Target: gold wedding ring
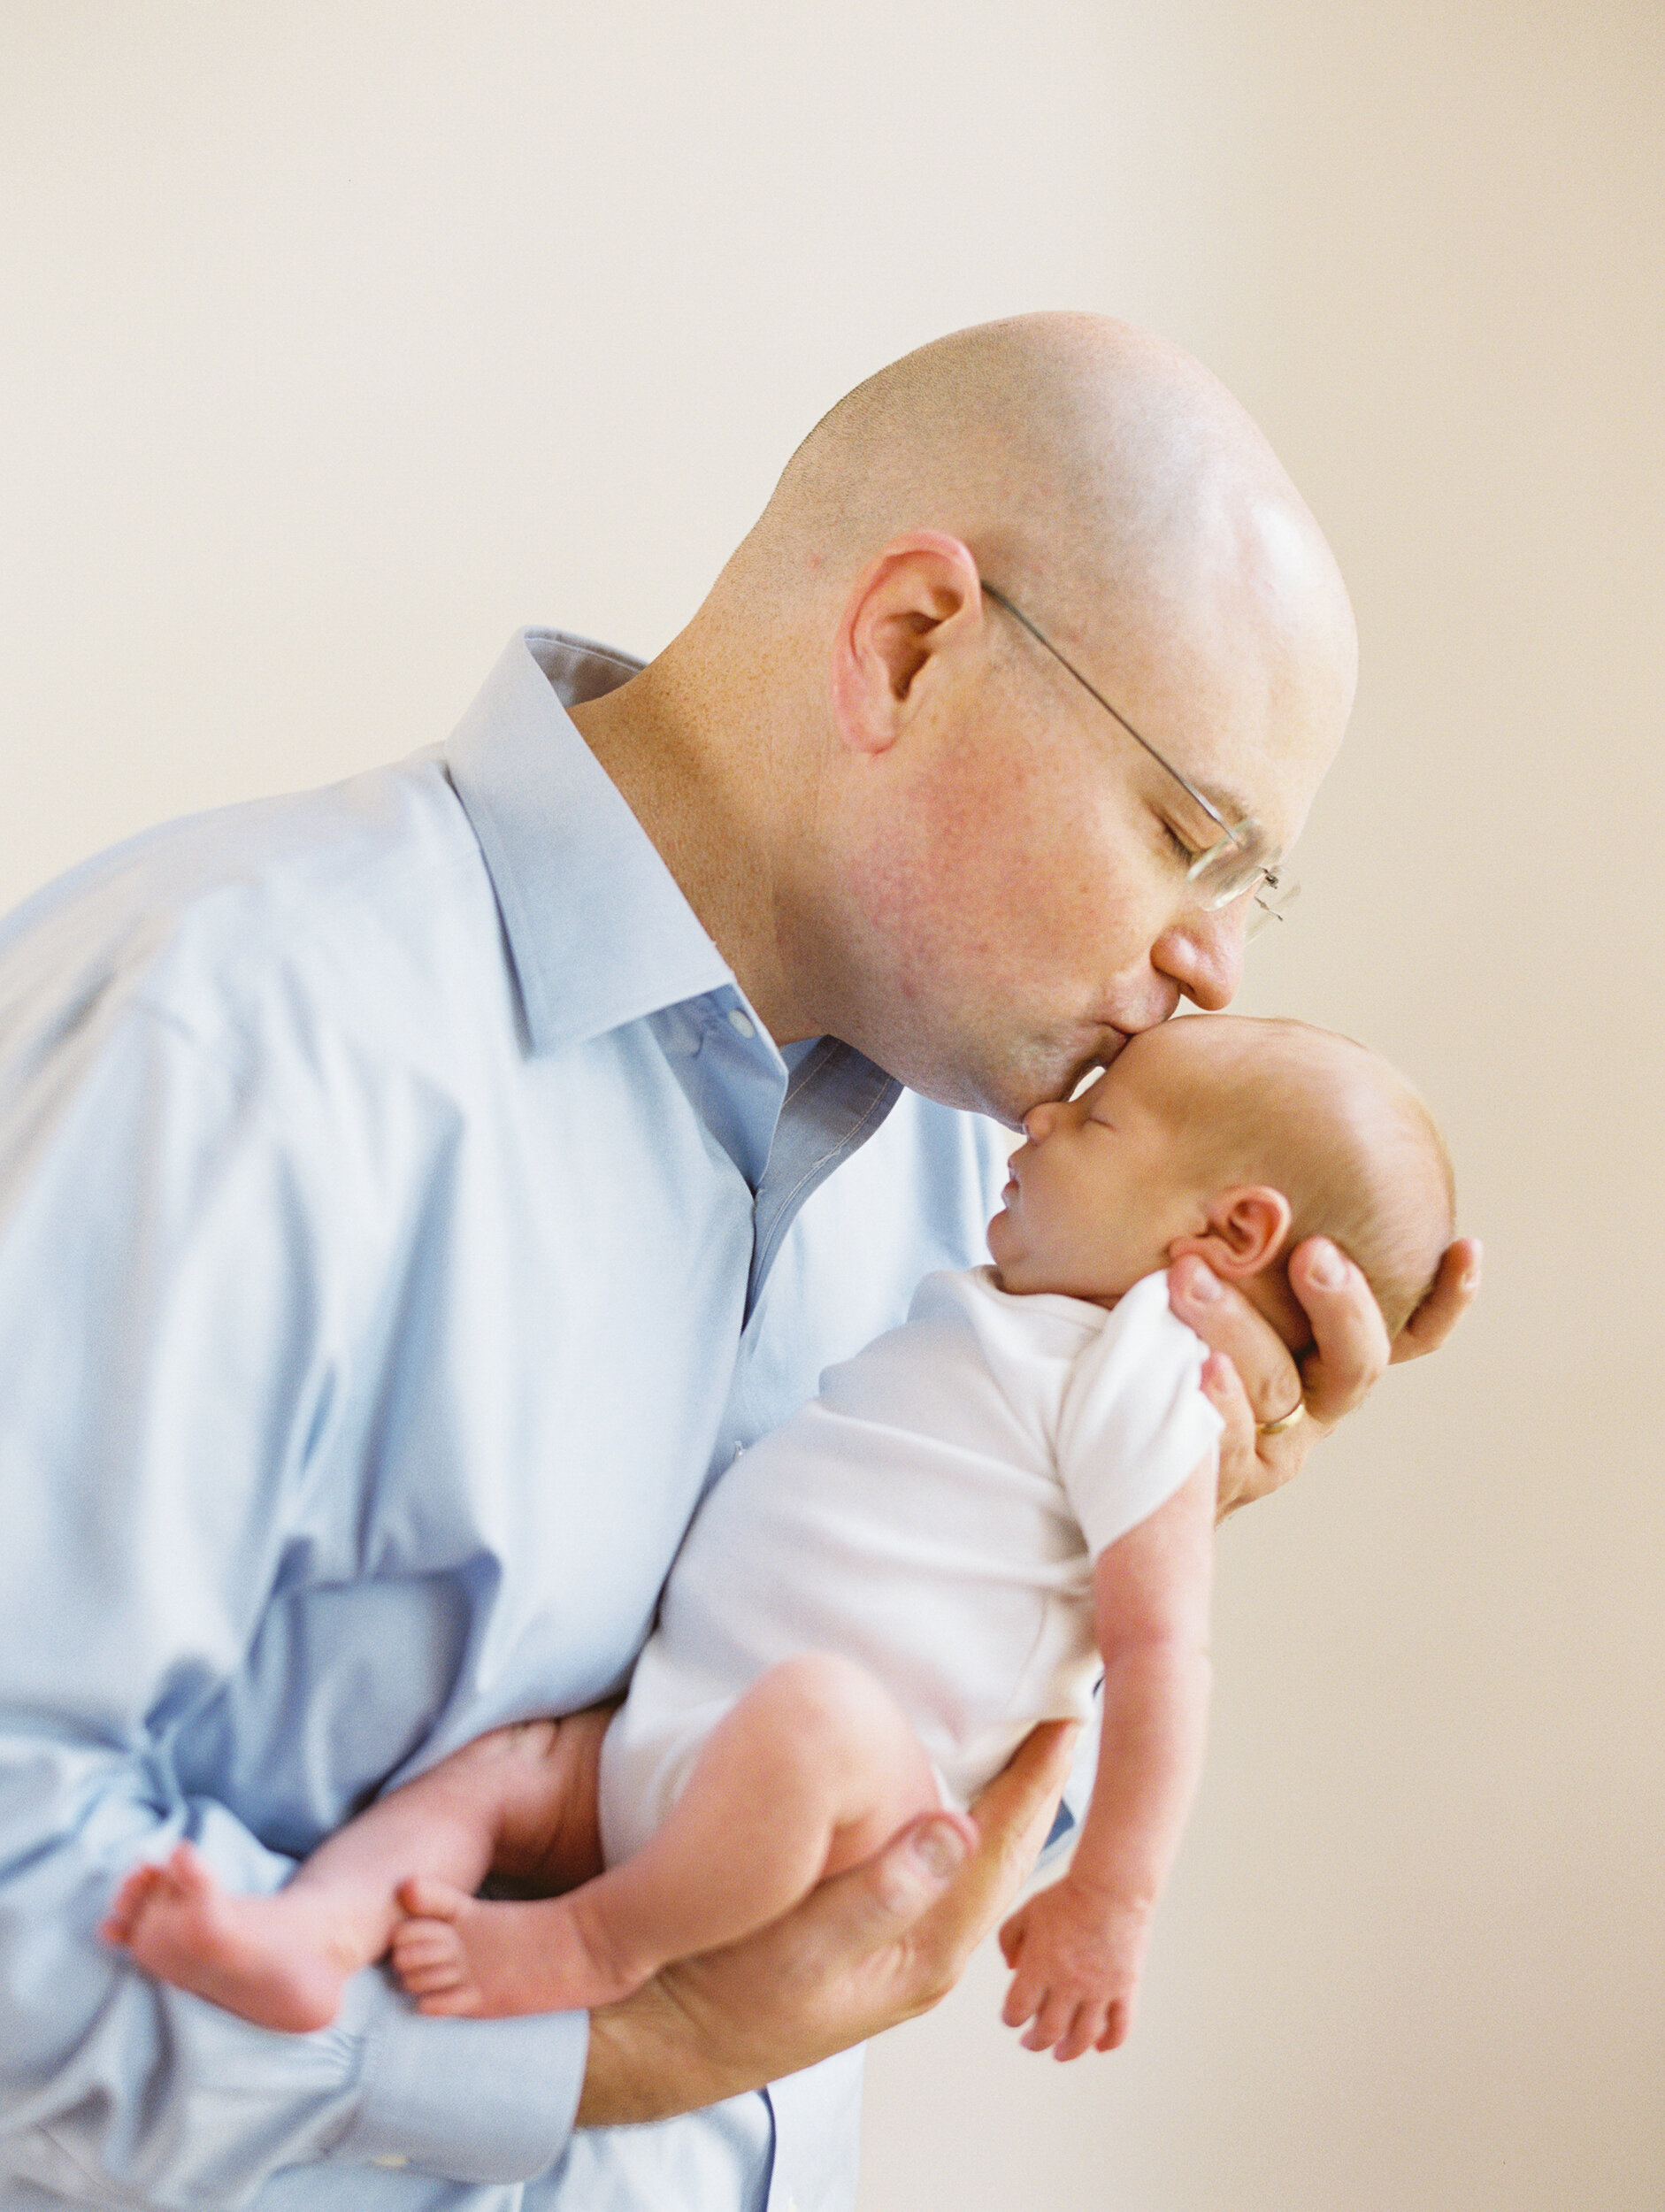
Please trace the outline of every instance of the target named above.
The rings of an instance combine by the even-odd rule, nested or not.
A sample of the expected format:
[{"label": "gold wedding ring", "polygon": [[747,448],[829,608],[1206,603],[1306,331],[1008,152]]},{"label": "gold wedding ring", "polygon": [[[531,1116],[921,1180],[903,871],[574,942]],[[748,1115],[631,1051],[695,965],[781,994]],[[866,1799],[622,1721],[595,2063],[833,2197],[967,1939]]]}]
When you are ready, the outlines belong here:
[{"label": "gold wedding ring", "polygon": [[1262,1437],[1274,1436],[1286,1432],[1299,1424],[1306,1416],[1307,1409],[1304,1396],[1298,1400],[1292,1410],[1281,1418],[1272,1422],[1257,1424],[1257,1434]]}]

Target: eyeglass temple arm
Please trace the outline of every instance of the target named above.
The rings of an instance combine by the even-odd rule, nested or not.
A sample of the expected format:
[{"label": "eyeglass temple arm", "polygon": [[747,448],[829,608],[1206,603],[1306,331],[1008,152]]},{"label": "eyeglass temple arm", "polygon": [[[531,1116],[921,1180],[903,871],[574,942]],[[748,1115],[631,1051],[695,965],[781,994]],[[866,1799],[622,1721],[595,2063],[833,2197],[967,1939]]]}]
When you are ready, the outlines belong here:
[{"label": "eyeglass temple arm", "polygon": [[1218,809],[1156,749],[1098,689],[1050,641],[1003,592],[983,579],[979,579],[981,589],[1017,620],[1042,648],[1069,672],[1142,749],[1170,774],[1232,843],[1241,848],[1244,841],[1239,830],[1228,823]]}]

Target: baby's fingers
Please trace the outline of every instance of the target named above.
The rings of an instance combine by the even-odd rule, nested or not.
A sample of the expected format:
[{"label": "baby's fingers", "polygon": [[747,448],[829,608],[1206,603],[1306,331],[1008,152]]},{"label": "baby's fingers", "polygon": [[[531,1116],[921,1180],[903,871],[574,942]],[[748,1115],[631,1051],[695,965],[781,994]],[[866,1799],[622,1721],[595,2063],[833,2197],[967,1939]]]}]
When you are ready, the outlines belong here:
[{"label": "baby's fingers", "polygon": [[1009,1989],[1001,2014],[1003,2024],[1014,2028],[1024,2026],[1035,2013],[1045,1993],[1044,1986],[1033,1976],[1016,1975]]},{"label": "baby's fingers", "polygon": [[1090,2000],[1078,2004],[1067,2029],[1052,2051],[1055,2061],[1063,2062],[1074,2060],[1099,2045],[1105,2022],[1105,2007],[1101,2001]]},{"label": "baby's fingers", "polygon": [[1077,2008],[1076,2000],[1068,1993],[1049,1989],[1021,2040],[1022,2047],[1038,2053],[1050,2050],[1065,2037],[1072,2023]]},{"label": "baby's fingers", "polygon": [[1024,1940],[1024,1914],[1021,1910],[1009,1916],[998,1931],[998,1942],[1004,1961],[1009,1968],[1017,1968]]}]

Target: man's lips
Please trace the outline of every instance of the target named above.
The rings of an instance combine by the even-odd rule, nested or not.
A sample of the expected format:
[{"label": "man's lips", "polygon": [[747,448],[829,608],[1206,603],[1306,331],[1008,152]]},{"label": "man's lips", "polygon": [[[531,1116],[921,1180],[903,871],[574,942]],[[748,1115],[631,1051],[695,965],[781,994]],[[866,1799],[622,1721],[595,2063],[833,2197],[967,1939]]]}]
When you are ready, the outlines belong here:
[{"label": "man's lips", "polygon": [[1121,1052],[1137,1032],[1106,1024],[1097,1027],[1093,1048],[1084,1064],[1108,1066]]},{"label": "man's lips", "polygon": [[1093,1048],[1074,1065],[1057,1096],[1065,1100],[1072,1097],[1086,1078],[1094,1071],[1109,1068],[1138,1032],[1124,1031],[1112,1025],[1106,1025],[1097,1032]]}]

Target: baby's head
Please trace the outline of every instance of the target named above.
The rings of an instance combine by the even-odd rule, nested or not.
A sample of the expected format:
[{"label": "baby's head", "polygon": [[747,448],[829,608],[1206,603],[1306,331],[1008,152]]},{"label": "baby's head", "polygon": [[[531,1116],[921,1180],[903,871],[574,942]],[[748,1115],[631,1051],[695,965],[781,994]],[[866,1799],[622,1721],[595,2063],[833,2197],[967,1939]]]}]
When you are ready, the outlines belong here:
[{"label": "baby's head", "polygon": [[1102,1076],[1075,1102],[1032,1109],[989,1240],[999,1281],[1010,1292],[1057,1291],[1111,1304],[1141,1277],[1193,1251],[1249,1295],[1297,1350],[1308,1340],[1304,1316],[1289,1288],[1284,1262],[1300,1240],[1316,1233],[1332,1238],[1365,1273],[1393,1336],[1431,1284],[1454,1231],[1452,1170],[1440,1136],[1421,1099],[1385,1061],[1346,1038],[1293,1021],[1193,1015],[1133,1037]]}]

